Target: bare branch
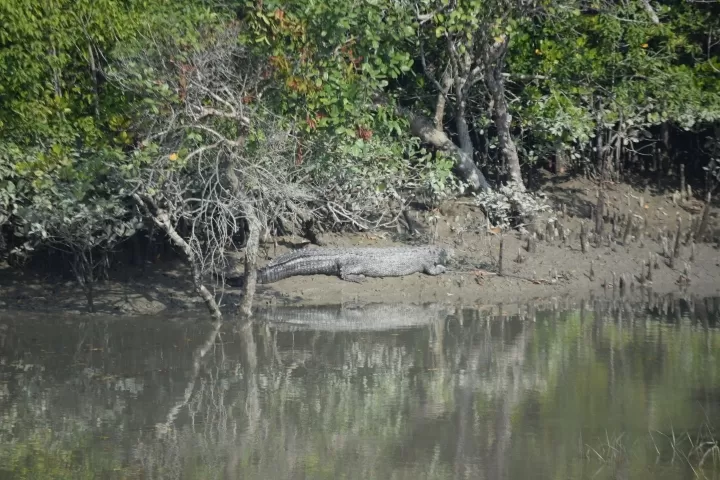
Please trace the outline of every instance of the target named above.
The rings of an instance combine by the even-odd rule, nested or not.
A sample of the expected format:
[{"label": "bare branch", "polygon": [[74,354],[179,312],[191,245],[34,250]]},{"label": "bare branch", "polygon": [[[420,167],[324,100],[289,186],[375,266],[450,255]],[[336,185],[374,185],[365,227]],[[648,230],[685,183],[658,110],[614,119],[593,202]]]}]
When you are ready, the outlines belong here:
[{"label": "bare branch", "polygon": [[214,297],[204,285],[202,282],[202,276],[195,257],[195,254],[189,244],[178,234],[171,221],[167,213],[163,210],[158,208],[155,202],[149,197],[145,195],[134,194],[133,197],[140,207],[144,207],[150,214],[152,219],[158,226],[164,230],[174,244],[182,250],[191,269],[192,273],[192,279],[194,287],[199,296],[203,299],[212,317],[217,320],[221,319],[222,317],[219,307]]},{"label": "bare branch", "polygon": [[251,123],[249,117],[239,114],[235,112],[224,112],[213,108],[201,107],[199,110],[199,116],[196,118],[199,120],[209,116],[213,116],[235,120],[239,121],[245,126],[249,127]]},{"label": "bare branch", "polygon": [[443,74],[442,81],[442,91],[438,93],[435,111],[434,122],[436,129],[441,130],[443,129],[445,107],[448,97],[448,93],[453,84],[452,72],[449,66],[448,66]]},{"label": "bare branch", "polygon": [[241,148],[244,143],[242,139],[236,140],[231,140],[226,137],[215,130],[214,129],[202,124],[196,124],[191,127],[202,130],[210,133],[222,142],[226,144],[231,147],[237,147]]},{"label": "bare branch", "polygon": [[[440,94],[446,95],[449,88],[444,88],[430,71],[427,65],[426,60],[423,44],[421,39],[420,41],[420,53],[421,63],[424,71],[428,79],[432,81],[434,85]],[[444,72],[443,76],[446,74]],[[447,73],[447,66],[446,71]]]},{"label": "bare branch", "polygon": [[431,12],[422,14],[420,12],[419,7],[415,4],[416,19],[420,25],[428,22],[434,18],[438,13],[445,11],[447,7],[443,6],[440,7]]},{"label": "bare branch", "polygon": [[651,21],[655,24],[660,24],[659,18],[658,17],[656,13],[650,4],[649,0],[641,0],[643,6],[649,15],[651,19]]}]

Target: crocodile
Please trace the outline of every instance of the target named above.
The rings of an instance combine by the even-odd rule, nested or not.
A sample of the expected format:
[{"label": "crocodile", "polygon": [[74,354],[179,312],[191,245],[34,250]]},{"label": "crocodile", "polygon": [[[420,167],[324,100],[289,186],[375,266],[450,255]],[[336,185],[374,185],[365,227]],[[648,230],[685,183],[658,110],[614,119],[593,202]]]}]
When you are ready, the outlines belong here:
[{"label": "crocodile", "polygon": [[338,276],[345,281],[360,282],[366,277],[392,277],[409,275],[415,273],[424,273],[430,275],[439,275],[447,271],[445,266],[452,253],[449,249],[436,246],[420,246],[418,247],[349,247],[325,247],[301,249],[280,256],[258,271],[257,282],[261,284],[272,283],[295,275],[316,275],[320,274]]}]

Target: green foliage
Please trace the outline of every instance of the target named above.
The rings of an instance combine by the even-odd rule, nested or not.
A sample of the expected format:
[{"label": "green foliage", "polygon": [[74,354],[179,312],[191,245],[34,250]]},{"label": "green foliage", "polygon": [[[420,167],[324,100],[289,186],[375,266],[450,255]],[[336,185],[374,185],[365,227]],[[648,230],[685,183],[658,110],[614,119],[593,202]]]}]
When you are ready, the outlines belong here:
[{"label": "green foliage", "polygon": [[651,23],[641,1],[622,5],[601,3],[587,11],[580,3],[568,2],[563,8],[547,7],[546,18],[525,29],[513,38],[509,63],[512,76],[533,79],[517,90],[522,99],[516,108],[519,123],[531,132],[534,141],[547,142],[550,149],[557,140],[582,148],[588,144],[598,126],[615,126],[627,131],[630,141],[640,133],[667,121],[686,129],[716,121],[720,116],[720,76],[713,66],[720,58],[720,52],[707,46],[708,35],[718,28],[718,16],[711,11],[714,7],[696,3],[679,1],[659,7],[660,24]]},{"label": "green foliage", "polygon": [[124,198],[126,180],[136,174],[144,155],[129,155],[135,144],[138,131],[132,131],[135,116],[145,109],[158,107],[107,79],[106,72],[118,52],[146,48],[147,41],[159,41],[172,36],[183,37],[177,48],[197,40],[202,33],[194,28],[194,23],[215,16],[200,4],[192,2],[102,0],[73,2],[11,1],[0,3],[0,163],[0,212],[0,226],[9,219],[17,237],[25,240],[25,249],[30,250],[40,242],[63,249],[87,251],[97,247],[110,248],[118,241],[132,233],[135,222]]},{"label": "green foliage", "polygon": [[352,142],[339,142],[331,136],[318,139],[316,145],[317,151],[311,153],[313,161],[307,164],[303,170],[311,174],[318,185],[342,193],[341,198],[355,209],[366,209],[368,214],[374,209],[382,209],[389,199],[399,199],[404,194],[411,192],[430,201],[445,197],[458,191],[452,181],[453,160],[442,156],[435,157],[423,147],[417,139],[411,139],[403,144],[394,143],[390,135],[383,138],[375,134],[371,139],[366,140],[358,139]]},{"label": "green foliage", "polygon": [[48,237],[49,220],[42,219],[43,212],[57,212],[62,200],[72,203],[90,201],[104,189],[103,180],[108,177],[113,163],[122,159],[120,148],[123,144],[104,131],[105,116],[113,114],[111,107],[122,94],[100,84],[101,53],[132,30],[133,24],[129,9],[119,2],[104,0],[99,2],[80,1],[70,8],[70,2],[3,2],[0,8],[0,123],[3,127],[0,139],[0,203],[13,217],[22,235],[34,232],[44,239]]},{"label": "green foliage", "polygon": [[408,122],[394,113],[394,99],[390,96],[388,106],[374,106],[374,96],[390,91],[390,84],[410,74],[416,24],[412,9],[398,2],[384,0],[359,4],[349,4],[341,0],[322,1],[262,2],[260,9],[253,1],[246,4],[247,32],[240,37],[247,45],[253,45],[259,54],[270,56],[270,65],[264,74],[276,82],[276,90],[268,99],[300,132],[305,151],[302,158],[304,169],[314,175],[314,182],[325,186],[344,185],[348,195],[368,191],[380,194],[418,189],[438,194],[447,189],[452,164],[447,160],[434,160],[414,142],[407,139]]},{"label": "green foliage", "polygon": [[280,93],[275,99],[281,112],[305,121],[304,130],[310,131],[316,128],[330,127],[340,136],[356,137],[358,127],[371,128],[376,125],[375,114],[368,108],[374,95],[388,86],[389,81],[410,70],[413,61],[403,44],[415,34],[412,25],[412,11],[398,3],[389,1],[368,2],[354,4],[339,0],[309,2],[296,0],[289,2],[265,1],[259,9],[253,1],[246,4],[248,31],[243,39],[270,57],[270,67],[266,73],[282,83]]}]

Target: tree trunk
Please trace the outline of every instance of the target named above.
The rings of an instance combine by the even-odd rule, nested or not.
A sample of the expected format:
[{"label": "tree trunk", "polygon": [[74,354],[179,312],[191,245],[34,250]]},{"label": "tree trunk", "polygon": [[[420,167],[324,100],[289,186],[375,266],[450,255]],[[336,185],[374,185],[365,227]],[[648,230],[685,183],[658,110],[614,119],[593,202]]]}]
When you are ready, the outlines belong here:
[{"label": "tree trunk", "polygon": [[566,172],[567,164],[567,156],[564,150],[562,141],[558,140],[555,143],[555,160],[554,171],[555,175],[562,175]]},{"label": "tree trunk", "polygon": [[98,85],[98,73],[92,44],[88,43],[88,52],[90,72],[92,80],[93,90],[93,101],[95,117],[99,119],[100,113],[100,108],[99,101],[100,97]]},{"label": "tree trunk", "polygon": [[596,110],[595,113],[596,118],[595,121],[595,155],[596,167],[600,173],[601,191],[603,187],[602,183],[608,179],[607,175],[609,174],[604,152],[604,132],[602,115],[603,109],[603,105],[601,100],[594,100]]},{"label": "tree trunk", "polygon": [[709,223],[709,214],[711,205],[712,195],[709,190],[706,194],[706,199],[704,207],[701,215],[701,219],[696,232],[695,236],[696,242],[702,242]]},{"label": "tree trunk", "polygon": [[0,259],[6,256],[6,255],[9,250],[3,231],[3,225],[8,221],[9,216],[4,213],[1,206],[0,209]]},{"label": "tree trunk", "polygon": [[443,131],[444,117],[446,102],[446,97],[452,85],[452,76],[448,70],[443,74],[441,87],[442,86],[443,91],[439,92],[436,104],[434,122],[435,128],[440,131]]},{"label": "tree trunk", "polygon": [[58,55],[57,50],[54,44],[51,47],[50,56],[56,60],[53,63],[52,70],[53,80],[52,80],[54,92],[57,97],[62,97],[61,76],[59,69],[56,67]]},{"label": "tree trunk", "polygon": [[670,131],[669,124],[667,121],[662,124],[661,129],[661,143],[662,146],[661,151],[661,155],[660,159],[661,169],[664,173],[669,174],[670,172],[671,159],[670,142]]},{"label": "tree trunk", "polygon": [[257,217],[253,203],[243,190],[232,163],[228,163],[225,167],[225,174],[231,190],[237,198],[242,200],[244,215],[248,225],[248,237],[245,249],[245,266],[243,288],[243,298],[239,308],[241,314],[247,317],[252,317],[252,307],[257,281],[257,269],[256,267],[261,225]]},{"label": "tree trunk", "polygon": [[522,190],[526,189],[522,178],[517,148],[511,136],[510,131],[511,115],[510,117],[507,101],[505,97],[504,81],[500,65],[497,65],[490,70],[486,76],[487,84],[493,99],[494,109],[494,120],[498,135],[499,145],[504,159],[508,167],[511,180],[517,183]]},{"label": "tree trunk", "polygon": [[192,281],[196,293],[202,298],[214,320],[221,320],[222,314],[214,297],[210,291],[206,288],[202,282],[202,275],[193,251],[189,244],[179,235],[173,226],[169,216],[166,212],[158,208],[150,198],[141,198],[139,194],[134,194],[133,197],[137,203],[145,209],[149,211],[151,217],[155,224],[163,230],[168,236],[173,244],[180,248],[184,255],[191,269]]},{"label": "tree trunk", "polygon": [[[474,162],[471,153],[463,152],[461,148],[454,144],[448,136],[443,131],[436,129],[433,121],[422,115],[417,114],[410,110],[400,106],[395,106],[396,114],[406,117],[409,121],[412,135],[453,157],[455,161],[455,167],[461,179],[467,183],[472,191],[488,191],[492,189],[484,176]],[[375,105],[387,105],[387,101],[380,96],[374,99]]]},{"label": "tree trunk", "polygon": [[466,100],[459,91],[456,95],[458,96],[457,101],[457,105],[455,115],[456,127],[461,151],[467,155],[472,156],[474,149],[470,136],[469,129],[466,118]]},{"label": "tree trunk", "polygon": [[246,243],[245,254],[245,276],[243,284],[243,298],[240,307],[241,314],[247,317],[252,317],[252,308],[257,281],[257,255],[259,243],[260,231],[260,225],[254,213],[254,211],[251,206],[246,213],[249,230],[248,239]]},{"label": "tree trunk", "polygon": [[596,162],[597,166],[600,170],[601,181],[606,179],[607,171],[605,160],[603,142],[603,130],[601,126],[598,126],[596,132]]},{"label": "tree trunk", "polygon": [[75,276],[76,280],[83,290],[86,297],[88,311],[91,313],[95,313],[93,286],[94,281],[92,260],[88,258],[90,254],[88,251],[79,248],[74,250],[71,263],[71,267]]},{"label": "tree trunk", "polygon": [[492,189],[482,173],[475,164],[472,158],[472,153],[469,154],[453,143],[450,139],[443,131],[437,130],[433,124],[427,117],[416,114],[406,109],[399,107],[397,112],[407,117],[410,123],[411,133],[419,138],[424,142],[431,144],[436,148],[454,157],[456,169],[458,170],[460,176],[470,187],[474,191],[487,191]]},{"label": "tree trunk", "polygon": [[605,195],[604,182],[602,179],[600,183],[600,188],[598,194],[598,198],[595,211],[595,233],[598,238],[598,245],[601,241],[600,236],[602,235],[604,227],[605,201]]},{"label": "tree trunk", "polygon": [[622,154],[623,138],[624,134],[621,126],[618,127],[615,149],[615,169],[616,181],[620,182],[620,177],[622,173]]}]

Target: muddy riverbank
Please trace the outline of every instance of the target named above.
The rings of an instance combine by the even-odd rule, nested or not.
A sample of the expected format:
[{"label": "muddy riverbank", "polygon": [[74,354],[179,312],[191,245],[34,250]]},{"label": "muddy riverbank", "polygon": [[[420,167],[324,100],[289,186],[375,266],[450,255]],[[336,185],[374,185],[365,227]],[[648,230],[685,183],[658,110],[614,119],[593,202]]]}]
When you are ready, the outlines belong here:
[{"label": "muddy riverbank", "polygon": [[[590,229],[590,211],[596,197],[595,186],[589,182],[574,180],[545,187],[548,199],[557,209],[556,222],[548,226],[547,215],[538,225],[539,240],[528,246],[527,234],[513,232],[501,234],[488,226],[482,212],[467,199],[447,203],[435,211],[413,211],[410,215],[414,232],[380,232],[323,236],[321,241],[330,246],[390,246],[402,244],[431,242],[452,248],[454,254],[451,272],[436,277],[418,274],[399,278],[366,279],[361,285],[326,276],[292,277],[273,284],[259,286],[255,304],[301,304],[310,305],[381,302],[394,303],[446,302],[473,305],[518,304],[541,298],[563,296],[582,297],[641,289],[664,293],[682,290],[700,296],[720,295],[720,251],[718,247],[718,208],[711,209],[709,242],[695,243],[685,235],[702,205],[699,201],[673,199],[672,193],[655,194],[625,185],[612,186],[608,192],[608,207],[618,222],[604,226],[606,235],[616,233],[599,241],[589,239],[584,253],[581,247],[581,223]],[[96,289],[97,312],[129,315],[202,309],[202,303],[193,295],[186,266],[178,259],[149,265],[142,271],[138,268],[117,269]],[[85,296],[73,281],[59,281],[56,276],[0,266],[0,308],[11,310],[85,311]],[[300,248],[308,242],[300,238],[279,238],[276,243],[263,245],[260,265],[293,248]],[[227,287],[220,300],[230,312],[239,300],[240,288]],[[672,249],[679,216],[682,233],[677,255],[672,262],[663,254]],[[503,275],[499,271],[500,241],[503,245]],[[622,218],[634,217],[633,226],[628,232]]]}]

